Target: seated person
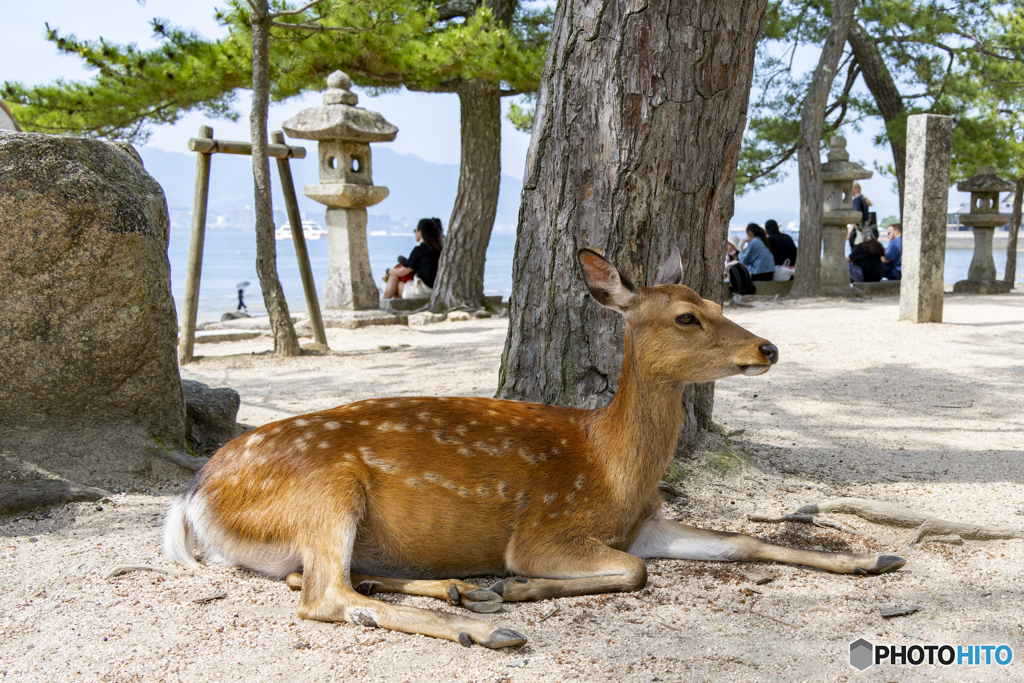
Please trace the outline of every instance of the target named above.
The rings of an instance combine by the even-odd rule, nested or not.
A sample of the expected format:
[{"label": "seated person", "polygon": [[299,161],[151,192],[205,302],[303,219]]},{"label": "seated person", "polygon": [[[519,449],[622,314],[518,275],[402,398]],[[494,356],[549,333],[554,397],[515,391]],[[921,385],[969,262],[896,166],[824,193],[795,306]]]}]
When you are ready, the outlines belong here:
[{"label": "seated person", "polygon": [[738,260],[748,268],[754,281],[773,281],[775,270],[775,261],[767,235],[763,228],[754,223],[749,223],[746,230],[747,240]]},{"label": "seated person", "polygon": [[884,265],[884,277],[890,280],[901,280],[902,242],[901,225],[897,223],[889,226],[887,230],[887,234],[890,240],[881,259]]},{"label": "seated person", "polygon": [[774,258],[776,265],[784,265],[788,259],[790,266],[795,266],[797,250],[797,248],[793,240],[789,235],[780,232],[777,221],[771,219],[766,221],[765,228]]},{"label": "seated person", "polygon": [[[422,243],[412,250],[408,258],[398,257],[399,264],[387,270],[385,276],[386,284],[383,299],[429,297],[436,278],[442,246],[442,232],[441,223],[438,218],[420,219],[414,232],[415,240]],[[415,285],[414,278],[418,278],[423,286]]]},{"label": "seated person", "polygon": [[854,246],[850,255],[846,258],[850,275],[852,282],[880,282],[884,273],[884,265],[881,258],[885,251],[881,244],[876,239],[868,239]]}]

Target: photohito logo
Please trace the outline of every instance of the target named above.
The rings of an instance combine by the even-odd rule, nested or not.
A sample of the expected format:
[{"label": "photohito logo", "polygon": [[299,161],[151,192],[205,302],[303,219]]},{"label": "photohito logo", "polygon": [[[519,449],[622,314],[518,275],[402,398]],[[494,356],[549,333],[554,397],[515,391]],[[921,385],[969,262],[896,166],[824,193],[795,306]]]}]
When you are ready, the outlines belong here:
[{"label": "photohito logo", "polygon": [[942,666],[1007,666],[1013,661],[1013,652],[1011,647],[1007,645],[899,645],[875,645],[863,638],[850,643],[850,666],[862,671],[874,665],[888,664],[903,666],[937,665]]}]

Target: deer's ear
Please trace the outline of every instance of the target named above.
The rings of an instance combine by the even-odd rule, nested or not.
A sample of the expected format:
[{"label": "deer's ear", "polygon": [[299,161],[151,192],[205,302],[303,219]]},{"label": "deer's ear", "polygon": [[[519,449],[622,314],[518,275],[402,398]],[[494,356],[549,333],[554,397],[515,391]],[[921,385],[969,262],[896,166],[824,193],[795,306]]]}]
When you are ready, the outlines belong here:
[{"label": "deer's ear", "polygon": [[590,293],[597,302],[606,307],[624,313],[636,295],[636,291],[632,283],[609,262],[597,253],[589,249],[581,249],[578,253],[578,259],[582,268],[585,283]]},{"label": "deer's ear", "polygon": [[681,284],[682,280],[683,270],[682,258],[680,253],[678,247],[674,246],[667,260],[660,269],[653,285],[653,286],[666,285],[676,285]]}]

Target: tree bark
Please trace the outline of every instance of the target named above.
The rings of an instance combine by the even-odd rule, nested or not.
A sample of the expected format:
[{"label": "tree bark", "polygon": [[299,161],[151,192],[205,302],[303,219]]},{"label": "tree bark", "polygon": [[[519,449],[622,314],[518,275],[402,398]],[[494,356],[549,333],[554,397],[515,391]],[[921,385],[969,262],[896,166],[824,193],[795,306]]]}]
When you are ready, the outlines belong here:
[{"label": "tree bark", "polygon": [[820,288],[821,243],[823,210],[823,193],[820,156],[821,136],[827,101],[840,59],[852,25],[857,0],[834,0],[832,22],[805,99],[798,139],[798,169],[800,192],[800,226],[799,245],[791,297],[817,296]]},{"label": "tree bark", "polygon": [[1016,187],[1007,246],[1007,259],[1004,274],[1004,281],[1013,289],[1016,276],[1016,264],[1018,237],[1019,230],[1022,218],[1022,198],[1024,198],[1024,177],[1016,178]]},{"label": "tree bark", "polygon": [[438,312],[459,307],[481,307],[484,302],[483,282],[486,254],[496,214],[501,174],[501,98],[499,86],[483,82],[473,82],[457,87],[461,108],[461,149],[458,191],[445,238],[437,276],[431,298],[431,310]]},{"label": "tree bark", "polygon": [[874,39],[859,22],[853,21],[849,31],[848,40],[855,57],[860,65],[865,82],[874,99],[885,122],[896,174],[900,204],[900,215],[902,220],[906,156],[906,115],[904,103],[890,71],[877,47]]},{"label": "tree bark", "polygon": [[253,98],[250,120],[254,182],[255,231],[257,251],[256,268],[274,339],[274,353],[281,356],[298,356],[301,351],[276,269],[276,245],[272,206],[271,183],[267,146],[268,142],[267,124],[269,104],[269,54],[270,20],[267,0],[254,0],[255,7],[251,17],[253,48]]},{"label": "tree bark", "polygon": [[[593,408],[609,402],[620,379],[624,329],[622,318],[591,300],[580,276],[575,253],[582,247],[598,248],[636,284],[649,284],[675,245],[684,258],[684,282],[709,300],[722,300],[724,245],[733,208],[734,184],[751,85],[756,42],[767,0],[720,3],[704,0],[625,3],[608,0],[565,0],[557,6],[551,43],[541,81],[533,133],[528,154],[514,262],[509,331],[499,381],[498,397]],[[692,443],[700,429],[710,427],[713,385],[689,386],[683,399],[688,417],[681,436]]]}]

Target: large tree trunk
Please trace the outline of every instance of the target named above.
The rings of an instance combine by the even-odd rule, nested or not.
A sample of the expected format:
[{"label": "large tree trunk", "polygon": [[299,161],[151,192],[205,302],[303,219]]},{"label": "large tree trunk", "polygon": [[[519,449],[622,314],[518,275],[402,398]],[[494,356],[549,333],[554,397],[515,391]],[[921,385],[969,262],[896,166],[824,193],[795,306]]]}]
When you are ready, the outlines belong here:
[{"label": "large tree trunk", "polygon": [[254,0],[255,10],[252,14],[253,66],[253,99],[250,119],[254,184],[255,227],[257,251],[256,268],[273,334],[275,355],[294,356],[302,353],[299,344],[276,269],[276,245],[271,196],[271,181],[267,149],[268,138],[267,125],[269,102],[269,45],[270,23],[267,0]]},{"label": "large tree trunk", "polygon": [[820,288],[821,245],[823,210],[823,193],[820,156],[821,136],[827,102],[839,61],[849,34],[857,0],[834,0],[832,22],[824,44],[820,58],[805,99],[798,139],[798,171],[800,191],[800,234],[793,288],[790,297],[817,296]]},{"label": "large tree trunk", "polygon": [[[623,346],[623,319],[590,299],[577,267],[576,252],[581,247],[598,248],[636,284],[649,284],[675,245],[684,257],[684,282],[709,300],[722,300],[724,245],[733,208],[734,183],[752,79],[755,46],[767,0],[734,2],[652,0],[635,4],[604,0],[565,0],[557,5],[552,38],[541,82],[534,129],[529,150],[513,269],[510,325],[499,382],[499,397],[584,407],[604,405],[617,390]],[[683,399],[689,416],[682,438],[693,441],[699,428],[710,427],[713,384],[690,387]]]},{"label": "large tree trunk", "polygon": [[438,273],[431,299],[431,309],[437,312],[462,306],[478,307],[483,305],[483,282],[486,252],[496,215],[501,171],[501,97],[498,85],[475,81],[456,88],[461,103],[461,152],[458,190],[442,252]]},{"label": "large tree trunk", "polygon": [[1010,288],[1013,289],[1016,276],[1016,264],[1018,237],[1022,216],[1022,198],[1024,198],[1024,177],[1016,178],[1016,187],[1007,246],[1007,260],[1004,275],[1004,282],[1009,284]]},{"label": "large tree trunk", "polygon": [[850,27],[848,40],[854,54],[861,67],[863,77],[877,105],[885,123],[894,163],[900,201],[900,215],[902,220],[906,156],[906,115],[904,103],[890,71],[877,47],[874,38],[855,20]]},{"label": "large tree trunk", "polygon": [[[496,214],[501,174],[501,92],[499,84],[472,82],[457,85],[453,90],[459,95],[461,111],[461,146],[459,183],[430,304],[431,310],[438,312],[459,307],[481,307],[484,302],[483,284],[486,254]],[[484,0],[497,22],[505,27],[510,25],[520,0]]]}]

